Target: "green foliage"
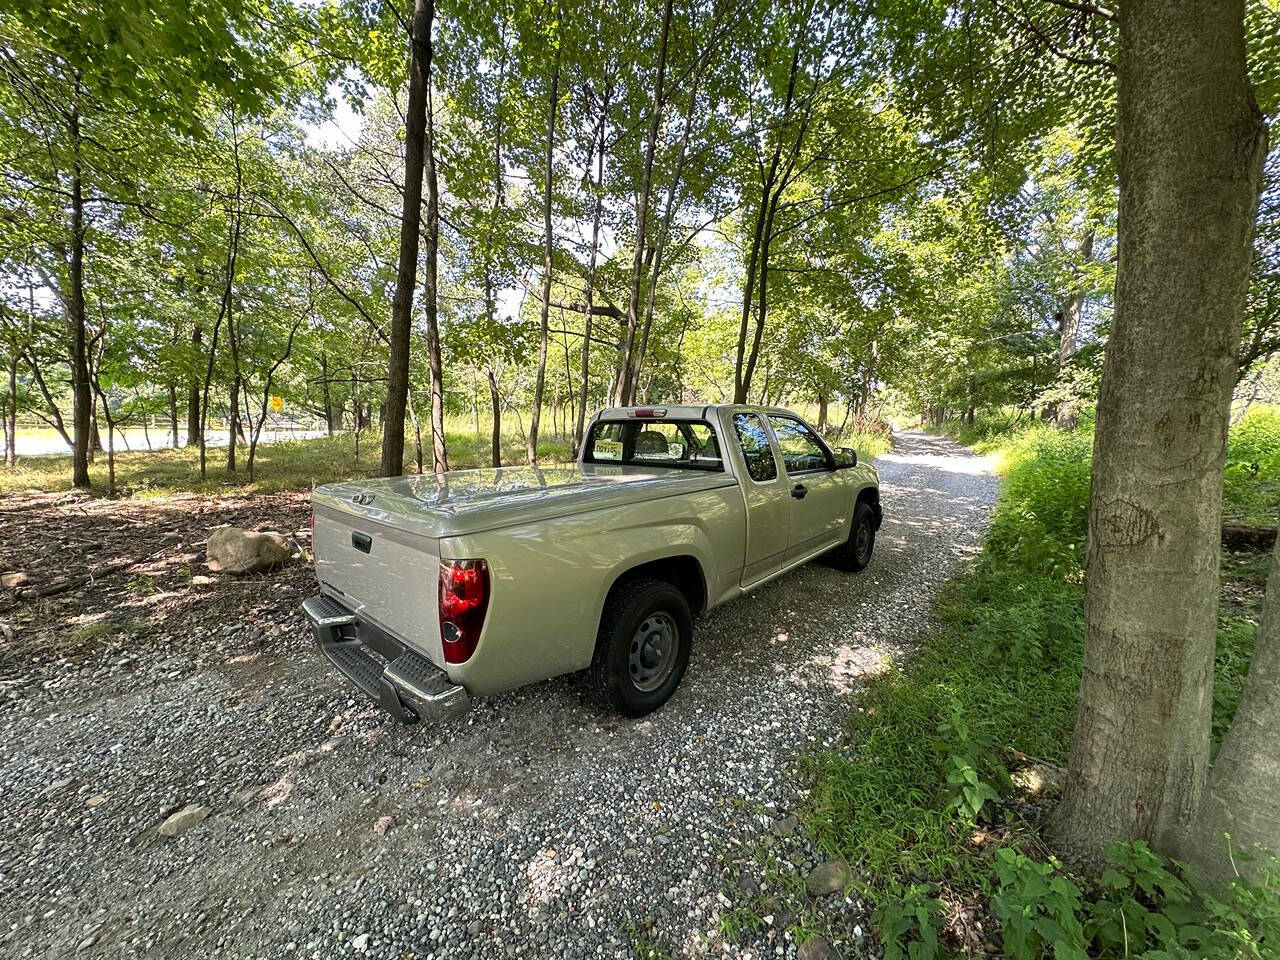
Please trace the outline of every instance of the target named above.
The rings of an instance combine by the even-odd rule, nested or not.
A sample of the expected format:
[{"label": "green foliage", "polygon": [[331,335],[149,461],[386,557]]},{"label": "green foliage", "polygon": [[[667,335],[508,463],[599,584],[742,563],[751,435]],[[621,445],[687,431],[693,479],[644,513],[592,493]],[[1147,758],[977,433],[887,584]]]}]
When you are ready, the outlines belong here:
[{"label": "green foliage", "polygon": [[1087,954],[1082,948],[1084,937],[1080,916],[1083,906],[1080,888],[1061,871],[1059,862],[1052,858],[1047,862],[1039,862],[1010,847],[1002,847],[996,851],[993,867],[996,883],[991,900],[992,911],[1000,921],[1004,954],[1012,960],[1036,960],[1050,951],[1055,960],[1086,960]]},{"label": "green foliage", "polygon": [[[1252,656],[1257,628],[1256,617],[1226,613],[1220,619],[1216,640],[1213,697],[1212,741],[1216,749],[1225,736],[1243,692],[1244,682]],[[1265,576],[1265,568],[1258,580],[1262,581]]]},{"label": "green foliage", "polygon": [[1004,452],[1005,467],[1004,492],[987,540],[985,553],[988,563],[1005,565],[1058,580],[1080,581],[1087,541],[1087,511],[1092,433],[1086,430],[1065,432],[1044,424],[1018,433]]},{"label": "green foliage", "polygon": [[988,804],[998,802],[1002,794],[1012,787],[1007,769],[996,759],[995,742],[987,733],[972,731],[968,722],[954,706],[951,715],[939,723],[934,748],[942,757],[948,798],[947,807],[956,812],[964,823],[972,825],[981,817]]},{"label": "green foliage", "polygon": [[[1018,754],[1061,763],[1068,748],[1083,655],[1083,593],[1081,579],[1087,519],[1091,425],[1066,433],[1035,423],[1011,435],[998,433],[999,421],[976,424],[969,435],[999,460],[1007,476],[981,558],[970,572],[943,588],[934,611],[939,625],[904,663],[874,678],[856,698],[845,747],[810,754],[805,761],[813,782],[808,825],[821,847],[861,867],[888,956],[924,958],[942,955],[947,934],[938,909],[919,910],[936,899],[935,888],[916,881],[923,877],[987,906],[1001,923],[1001,954],[1013,959],[1146,957],[1150,960],[1197,957],[1266,956],[1260,937],[1272,937],[1280,901],[1273,876],[1254,886],[1238,884],[1220,898],[1200,896],[1180,871],[1139,846],[1112,849],[1111,868],[1096,888],[1025,847],[1022,839],[1033,832],[1010,798],[1006,769]],[[1257,602],[1266,573],[1266,559],[1226,558],[1227,602],[1218,638],[1213,719],[1216,742],[1225,731],[1239,698],[1253,643]],[[1236,457],[1269,450],[1263,418],[1256,415],[1231,440]],[[1035,528],[1034,538],[1021,533],[1023,524]]]},{"label": "green foliage", "polygon": [[1280,521],[1280,405],[1258,405],[1251,408],[1230,430],[1224,490],[1225,512],[1229,518],[1242,522],[1273,525]]},{"label": "green foliage", "polygon": [[944,906],[932,893],[928,884],[911,884],[904,887],[895,881],[878,898],[871,920],[880,931],[884,947],[885,960],[933,960],[941,955],[939,937],[940,916]]}]

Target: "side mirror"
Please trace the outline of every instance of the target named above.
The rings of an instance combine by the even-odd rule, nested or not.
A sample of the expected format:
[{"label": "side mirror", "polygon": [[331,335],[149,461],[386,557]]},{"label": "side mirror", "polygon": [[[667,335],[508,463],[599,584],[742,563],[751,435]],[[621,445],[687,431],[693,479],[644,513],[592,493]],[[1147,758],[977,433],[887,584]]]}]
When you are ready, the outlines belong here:
[{"label": "side mirror", "polygon": [[835,449],[835,461],[837,469],[849,468],[857,465],[858,461],[857,453],[855,449],[844,447]]}]

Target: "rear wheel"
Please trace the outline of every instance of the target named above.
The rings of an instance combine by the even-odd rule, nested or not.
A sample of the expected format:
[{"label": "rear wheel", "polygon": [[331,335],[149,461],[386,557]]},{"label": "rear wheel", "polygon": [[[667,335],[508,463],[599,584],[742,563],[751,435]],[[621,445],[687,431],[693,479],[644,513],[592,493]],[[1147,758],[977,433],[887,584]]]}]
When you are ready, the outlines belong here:
[{"label": "rear wheel", "polygon": [[670,583],[649,578],[635,578],[616,585],[607,598],[601,619],[593,661],[590,669],[591,683],[598,698],[629,718],[643,716],[663,705],[678,687],[687,666],[691,650],[692,619],[685,596]]},{"label": "rear wheel", "polygon": [[831,559],[839,567],[854,572],[862,571],[869,563],[874,549],[876,528],[874,511],[870,505],[860,500],[856,505],[852,520],[850,535],[847,541],[832,551]]}]

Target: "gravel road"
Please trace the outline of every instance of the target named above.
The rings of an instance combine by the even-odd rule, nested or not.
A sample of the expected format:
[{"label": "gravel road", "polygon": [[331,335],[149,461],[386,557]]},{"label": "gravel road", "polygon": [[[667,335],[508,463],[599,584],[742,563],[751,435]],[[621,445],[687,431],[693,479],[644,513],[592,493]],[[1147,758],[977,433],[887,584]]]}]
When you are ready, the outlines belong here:
[{"label": "gravel road", "polygon": [[[835,956],[875,955],[860,904],[835,895],[813,902],[793,894],[820,858],[790,817],[805,799],[796,757],[841,736],[848,692],[905,646],[926,622],[932,594],[974,550],[998,487],[985,462],[946,440],[905,432],[879,466],[886,517],[870,568],[856,576],[815,563],[699,620],[690,670],[670,704],[642,722],[623,721],[583,701],[581,680],[568,676],[476,703],[468,716],[447,726],[401,726],[358,699],[313,649],[296,606],[312,586],[306,568],[231,583],[203,617],[200,602],[144,630],[104,629],[72,656],[15,656],[11,637],[0,665],[0,955],[7,957],[551,957],[678,956],[795,957],[791,923],[824,933]],[[190,804],[209,814],[176,837],[160,836],[158,824]],[[290,523],[306,523],[300,499]]]}]

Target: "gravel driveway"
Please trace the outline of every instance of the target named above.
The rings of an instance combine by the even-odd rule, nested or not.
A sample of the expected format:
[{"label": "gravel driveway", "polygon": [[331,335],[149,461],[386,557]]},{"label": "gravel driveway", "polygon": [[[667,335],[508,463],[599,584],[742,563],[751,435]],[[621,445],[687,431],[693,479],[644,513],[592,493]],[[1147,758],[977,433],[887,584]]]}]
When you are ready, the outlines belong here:
[{"label": "gravel driveway", "polygon": [[[138,639],[106,637],[90,654],[26,664],[10,655],[0,665],[0,956],[413,957],[796,956],[789,923],[824,931],[838,956],[873,954],[860,904],[832,895],[803,914],[785,896],[819,859],[788,815],[804,800],[796,757],[841,736],[847,693],[920,632],[935,590],[975,548],[998,487],[985,462],[948,441],[906,432],[879,462],[886,518],[870,568],[854,576],[814,563],[699,621],[689,673],[670,704],[642,722],[624,721],[583,702],[581,681],[569,676],[475,703],[470,715],[447,726],[401,726],[358,699],[313,649],[296,607],[311,585],[305,568],[244,582],[214,620],[184,613]],[[159,836],[157,825],[188,804],[208,808],[208,816],[176,837]]]}]

